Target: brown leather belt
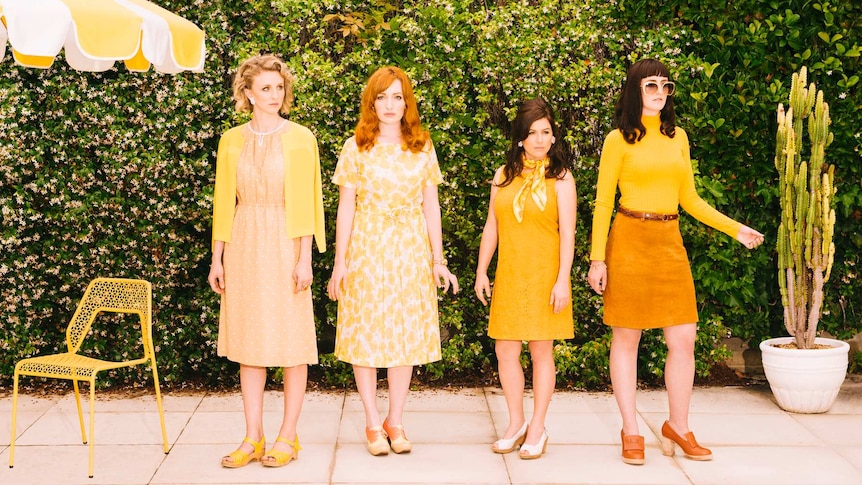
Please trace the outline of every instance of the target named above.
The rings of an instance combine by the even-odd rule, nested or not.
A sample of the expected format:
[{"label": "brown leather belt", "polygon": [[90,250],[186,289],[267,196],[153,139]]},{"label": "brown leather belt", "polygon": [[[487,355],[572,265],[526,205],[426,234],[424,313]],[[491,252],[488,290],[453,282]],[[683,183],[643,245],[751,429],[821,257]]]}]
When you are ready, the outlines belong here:
[{"label": "brown leather belt", "polygon": [[670,221],[678,219],[679,215],[678,213],[672,214],[663,214],[647,212],[635,211],[629,210],[622,206],[618,206],[617,212],[626,216],[644,221],[650,220],[651,221]]}]

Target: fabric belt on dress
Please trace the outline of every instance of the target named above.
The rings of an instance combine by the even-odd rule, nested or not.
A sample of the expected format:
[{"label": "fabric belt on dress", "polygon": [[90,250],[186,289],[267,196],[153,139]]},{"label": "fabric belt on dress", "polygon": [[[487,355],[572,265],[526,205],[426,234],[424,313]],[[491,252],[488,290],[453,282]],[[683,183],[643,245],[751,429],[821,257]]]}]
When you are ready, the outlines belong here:
[{"label": "fabric belt on dress", "polygon": [[636,211],[630,210],[622,206],[618,206],[617,212],[628,217],[639,219],[643,221],[663,221],[663,222],[675,220],[679,218],[679,213],[669,214],[665,214],[646,212]]},{"label": "fabric belt on dress", "polygon": [[378,215],[397,222],[404,222],[408,220],[407,216],[417,212],[421,213],[422,207],[421,205],[407,205],[393,208],[386,210],[378,210],[359,208],[357,212],[374,215]]}]

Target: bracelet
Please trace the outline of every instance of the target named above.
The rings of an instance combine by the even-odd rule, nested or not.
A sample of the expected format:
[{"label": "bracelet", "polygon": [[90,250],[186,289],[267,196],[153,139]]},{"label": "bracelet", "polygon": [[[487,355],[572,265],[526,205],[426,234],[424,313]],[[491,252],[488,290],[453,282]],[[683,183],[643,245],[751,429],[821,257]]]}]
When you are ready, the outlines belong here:
[{"label": "bracelet", "polygon": [[607,266],[605,262],[606,261],[596,260],[595,261],[591,261],[590,267],[605,267]]},{"label": "bracelet", "polygon": [[433,259],[432,262],[435,265],[441,265],[445,267],[447,266],[447,260],[444,258],[440,258],[442,259]]}]

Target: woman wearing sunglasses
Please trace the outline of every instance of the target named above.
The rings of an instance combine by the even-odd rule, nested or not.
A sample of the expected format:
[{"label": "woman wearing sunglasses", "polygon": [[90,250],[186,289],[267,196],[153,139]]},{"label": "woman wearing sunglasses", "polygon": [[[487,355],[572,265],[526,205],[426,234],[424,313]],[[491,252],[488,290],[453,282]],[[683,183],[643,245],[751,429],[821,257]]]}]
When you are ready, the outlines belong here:
[{"label": "woman wearing sunglasses", "polygon": [[[668,394],[669,418],[662,426],[663,452],[670,457],[678,444],[687,458],[695,460],[711,460],[711,451],[699,445],[688,426],[688,417],[695,370],[694,349],[698,319],[692,274],[679,229],[679,206],[696,219],[735,238],[750,250],[765,240],[762,234],[723,215],[700,198],[695,189],[687,135],[675,122],[673,102],[674,86],[666,66],[656,60],[644,59],[631,65],[615,109],[615,129],[606,138],[601,155],[592,230],[591,266],[589,272],[589,284],[604,300],[604,323],[612,328],[610,371],[613,390],[622,418],[622,462],[639,465],[644,463],[644,438],[639,434],[636,406],[638,347],[643,329],[662,328],[668,349],[665,368],[665,382]],[[621,195],[612,228],[610,224],[617,187]]]}]

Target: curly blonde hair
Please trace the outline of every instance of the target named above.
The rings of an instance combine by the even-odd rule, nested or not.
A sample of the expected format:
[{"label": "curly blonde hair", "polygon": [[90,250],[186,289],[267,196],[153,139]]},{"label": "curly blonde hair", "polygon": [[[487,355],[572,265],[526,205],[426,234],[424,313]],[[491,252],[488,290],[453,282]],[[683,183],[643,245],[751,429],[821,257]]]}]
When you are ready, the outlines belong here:
[{"label": "curly blonde hair", "polygon": [[252,106],[244,92],[245,89],[251,89],[254,79],[265,70],[279,73],[284,81],[285,96],[280,111],[283,115],[288,113],[293,101],[293,84],[296,78],[290,71],[284,61],[274,55],[269,54],[254,56],[244,61],[238,68],[233,81],[233,96],[237,112],[252,112]]}]

